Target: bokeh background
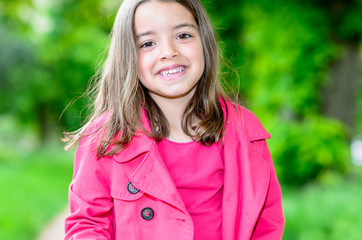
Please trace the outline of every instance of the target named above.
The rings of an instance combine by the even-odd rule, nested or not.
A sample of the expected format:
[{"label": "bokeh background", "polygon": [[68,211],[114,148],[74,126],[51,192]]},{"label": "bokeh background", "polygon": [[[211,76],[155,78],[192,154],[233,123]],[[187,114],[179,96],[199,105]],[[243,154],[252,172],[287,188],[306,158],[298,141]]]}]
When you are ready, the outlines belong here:
[{"label": "bokeh background", "polygon": [[[361,74],[362,0],[205,0],[204,3],[215,27],[224,57],[222,67],[224,71],[220,76],[230,93],[240,95],[244,105],[256,113],[272,136],[269,144],[283,191],[286,222],[284,239],[362,239],[362,146],[362,79]],[[0,216],[0,239],[35,239],[42,230],[67,204],[67,189],[71,180],[74,149],[66,153],[60,140],[63,131],[77,130],[87,113],[88,99],[81,97],[93,75],[104,59],[103,54],[109,42],[108,38],[120,0],[0,0]]]}]

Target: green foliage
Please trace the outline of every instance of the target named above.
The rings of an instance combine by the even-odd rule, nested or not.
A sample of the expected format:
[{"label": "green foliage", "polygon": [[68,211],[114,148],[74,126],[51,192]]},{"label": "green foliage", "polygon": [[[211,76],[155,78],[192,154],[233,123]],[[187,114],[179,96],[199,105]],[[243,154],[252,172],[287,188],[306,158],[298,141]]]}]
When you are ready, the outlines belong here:
[{"label": "green foliage", "polygon": [[[40,5],[36,2],[32,3],[25,2],[21,4],[12,2],[1,3],[10,11],[0,12],[0,19],[4,19],[4,25],[0,23],[0,32],[2,36],[0,40],[0,67],[1,79],[0,98],[9,100],[0,107],[0,112],[10,112],[25,124],[33,125],[43,139],[48,138],[51,133],[52,129],[59,129],[58,119],[65,108],[71,100],[80,96],[85,92],[89,79],[95,74],[95,65],[98,57],[107,44],[107,38],[112,22],[110,18],[98,19],[101,13],[110,12],[110,7],[115,7],[114,4],[107,3],[97,0],[91,1],[72,1],[50,2]],[[74,104],[64,115],[61,122],[61,126],[68,130],[71,126],[79,126],[81,122],[78,117],[81,109],[88,105],[87,100],[83,99]],[[27,27],[11,29],[11,25],[15,22],[17,26],[22,25]]]},{"label": "green foliage", "polygon": [[[346,128],[322,115],[322,103],[321,90],[328,81],[327,75],[333,61],[339,57],[341,49],[338,41],[361,41],[360,17],[361,1],[349,1],[342,4],[338,11],[332,11],[339,0],[330,1],[318,0],[296,1],[279,0],[273,1],[261,0],[229,1],[209,0],[204,2],[216,27],[227,64],[233,64],[241,77],[239,82],[236,74],[225,74],[220,77],[231,79],[229,85],[240,91],[248,107],[255,112],[273,135],[270,145],[281,178],[290,183],[296,185],[317,179],[330,169],[334,169],[344,174],[348,168],[348,149]],[[88,81],[94,74],[99,56],[108,44],[108,37],[119,2],[115,1],[88,0],[72,1],[20,1],[1,0],[0,5],[0,86],[0,99],[7,99],[0,106],[0,115],[6,113],[12,115],[16,122],[37,132],[43,140],[50,136],[52,131],[75,130],[82,122],[78,115],[88,104],[87,99],[78,100],[65,111],[59,122],[59,118],[68,103],[82,95],[86,89]],[[291,166],[289,158],[294,158]]]},{"label": "green foliage", "polygon": [[340,34],[343,38],[352,39],[361,39],[362,37],[362,27],[361,29],[362,23],[361,13],[362,11],[362,3],[360,3],[355,5],[349,6],[348,10],[343,13],[341,23],[337,30],[338,30]]},{"label": "green foliage", "polygon": [[271,151],[281,180],[285,183],[296,186],[321,178],[326,172],[336,171],[341,174],[347,172],[349,166],[348,159],[348,139],[347,128],[342,124],[321,115],[321,90],[326,83],[328,70],[332,61],[338,58],[339,52],[339,45],[331,40],[330,35],[332,26],[327,9],[314,6],[310,4],[302,4],[292,1],[271,1],[257,0],[255,1],[244,1],[243,10],[243,33],[240,37],[244,50],[245,65],[241,71],[243,85],[244,87],[243,94],[248,101],[247,105],[259,116],[266,127],[272,134],[273,138],[270,142]]},{"label": "green foliage", "polygon": [[244,7],[245,32],[243,38],[249,61],[246,71],[251,80],[246,93],[253,103],[257,103],[256,108],[260,107],[276,113],[282,109],[296,116],[303,116],[318,111],[320,87],[323,83],[325,72],[331,60],[336,54],[337,50],[335,45],[327,40],[329,25],[324,12],[320,10],[296,5],[291,2],[285,3],[281,6],[273,2],[263,5],[255,1]]},{"label": "green foliage", "polygon": [[338,121],[327,119],[320,117],[310,117],[305,119],[302,123],[292,121],[284,122],[276,118],[272,124],[271,131],[272,135],[277,137],[271,140],[270,146],[278,170],[278,174],[280,181],[291,186],[296,186],[301,185],[316,179],[323,179],[323,176],[331,172],[346,173],[349,166],[347,160],[349,156],[348,147],[346,140],[345,128]]}]

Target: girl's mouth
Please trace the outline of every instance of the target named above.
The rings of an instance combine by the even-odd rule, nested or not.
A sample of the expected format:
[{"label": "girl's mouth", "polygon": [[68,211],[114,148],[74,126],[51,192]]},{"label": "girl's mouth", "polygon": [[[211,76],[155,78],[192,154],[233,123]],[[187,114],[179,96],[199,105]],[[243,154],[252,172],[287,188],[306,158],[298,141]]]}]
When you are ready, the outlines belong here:
[{"label": "girl's mouth", "polygon": [[179,74],[180,73],[184,71],[185,69],[185,67],[183,66],[179,66],[181,67],[177,67],[172,69],[161,71],[160,74],[161,76],[168,77]]}]

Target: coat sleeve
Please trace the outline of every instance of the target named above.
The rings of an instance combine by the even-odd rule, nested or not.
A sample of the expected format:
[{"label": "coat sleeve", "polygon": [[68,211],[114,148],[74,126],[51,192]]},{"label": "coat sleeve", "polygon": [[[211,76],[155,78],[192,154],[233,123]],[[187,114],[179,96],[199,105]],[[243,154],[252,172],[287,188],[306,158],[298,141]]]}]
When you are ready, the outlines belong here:
[{"label": "coat sleeve", "polygon": [[277,240],[282,239],[283,231],[285,222],[282,207],[282,195],[280,187],[270,153],[267,145],[266,140],[259,140],[256,144],[260,144],[264,151],[263,155],[270,167],[270,178],[268,190],[265,202],[254,229],[252,237],[253,240]]},{"label": "coat sleeve", "polygon": [[65,219],[65,231],[66,233],[65,240],[96,239],[99,240],[112,239],[113,232],[112,223],[112,214],[113,202],[110,195],[109,180],[109,159],[106,158],[96,159],[96,147],[90,139],[90,136],[86,136],[81,141],[76,152],[74,164],[74,172],[73,179],[69,188],[69,203],[71,214]]}]

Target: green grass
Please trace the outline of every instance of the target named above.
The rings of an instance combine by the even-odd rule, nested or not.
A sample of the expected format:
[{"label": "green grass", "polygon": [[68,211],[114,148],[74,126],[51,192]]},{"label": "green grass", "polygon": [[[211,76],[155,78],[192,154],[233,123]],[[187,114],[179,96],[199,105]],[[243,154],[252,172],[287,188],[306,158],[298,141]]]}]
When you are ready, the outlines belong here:
[{"label": "green grass", "polygon": [[15,150],[0,148],[0,187],[1,191],[0,206],[0,239],[5,240],[11,239],[22,240],[27,240],[34,239],[51,218],[64,208],[67,203],[67,193],[72,174],[72,158],[73,152],[65,152],[59,147],[51,146],[33,150],[19,149]]},{"label": "green grass", "polygon": [[344,180],[340,182],[327,186],[313,185],[308,186],[301,190],[293,190],[283,189],[284,199],[283,203],[286,220],[286,224],[284,240],[338,240],[343,239],[354,240],[358,240],[362,239],[362,185],[362,181],[356,179],[348,181]]}]

